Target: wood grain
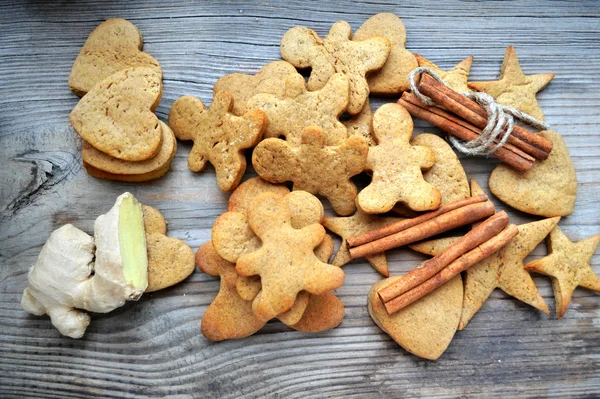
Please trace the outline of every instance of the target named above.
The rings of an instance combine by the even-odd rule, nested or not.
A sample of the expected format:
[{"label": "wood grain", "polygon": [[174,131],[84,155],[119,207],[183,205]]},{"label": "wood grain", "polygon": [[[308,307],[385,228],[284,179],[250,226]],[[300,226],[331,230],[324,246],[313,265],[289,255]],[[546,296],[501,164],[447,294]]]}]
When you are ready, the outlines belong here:
[{"label": "wood grain", "polygon": [[[392,11],[405,20],[409,47],[447,69],[469,55],[475,56],[471,80],[496,79],[506,46],[515,45],[525,74],[554,72],[557,78],[537,97],[551,126],[564,137],[573,157],[579,182],[575,213],[559,223],[570,239],[577,240],[600,232],[600,9],[598,2],[551,1],[475,2],[422,0],[398,5],[388,1],[306,1],[237,3],[229,1],[102,2],[89,0],[50,2],[0,2],[0,226],[0,398],[118,398],[155,396],[184,398],[291,397],[509,397],[598,397],[600,393],[600,295],[578,288],[564,320],[548,317],[496,290],[464,331],[460,332],[438,362],[423,361],[403,351],[371,321],[366,308],[366,293],[379,277],[363,260],[346,265],[346,282],[337,292],[347,308],[342,326],[321,334],[296,333],[279,323],[270,323],[256,335],[236,342],[210,343],[199,333],[200,318],[218,290],[218,279],[197,272],[180,285],[147,296],[107,315],[95,315],[84,340],[62,338],[46,318],[28,315],[20,308],[20,298],[27,281],[27,272],[51,230],[70,222],[91,233],[94,217],[107,211],[116,196],[129,189],[141,202],[161,209],[169,223],[169,235],[183,239],[195,249],[209,239],[213,221],[226,209],[227,195],[217,190],[212,169],[193,175],[186,166],[190,145],[181,143],[171,171],[159,181],[137,184],[101,181],[88,176],[81,166],[80,141],[68,123],[68,114],[78,101],[66,84],[71,65],[89,32],[105,18],[122,17],[133,21],[145,36],[145,50],[157,58],[164,69],[164,97],[157,114],[164,121],[175,98],[190,93],[210,104],[213,83],[230,72],[254,73],[268,61],[279,59],[279,39],[293,25],[307,25],[324,36],[333,22],[346,19],[355,29],[374,12]],[[407,250],[393,250],[388,257],[391,275],[404,274],[424,258]],[[465,171],[487,190],[487,178],[497,160],[464,158]],[[535,281],[552,311],[555,306],[548,278],[536,276]],[[537,220],[496,202],[517,223]],[[437,130],[417,120],[415,133]],[[373,109],[394,99],[372,98]],[[600,253],[592,258],[593,269],[600,274]],[[542,257],[547,251],[541,244],[530,259]]]}]

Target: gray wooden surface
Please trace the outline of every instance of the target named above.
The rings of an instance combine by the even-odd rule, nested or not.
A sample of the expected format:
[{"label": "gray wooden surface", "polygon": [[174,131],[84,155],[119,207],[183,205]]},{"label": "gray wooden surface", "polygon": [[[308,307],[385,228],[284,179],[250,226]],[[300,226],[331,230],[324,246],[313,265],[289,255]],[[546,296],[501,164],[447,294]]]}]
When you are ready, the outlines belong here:
[{"label": "gray wooden surface", "polygon": [[[71,65],[90,31],[107,17],[123,17],[135,23],[145,35],[145,50],[157,58],[164,70],[164,96],[157,115],[164,121],[175,98],[190,93],[210,103],[212,86],[219,77],[232,72],[254,73],[266,62],[279,58],[279,38],[293,25],[306,25],[325,35],[331,23],[344,18],[356,29],[374,12],[394,11],[406,22],[409,48],[448,68],[470,55],[475,55],[472,80],[496,79],[506,46],[515,44],[525,73],[556,72],[556,78],[538,97],[550,124],[564,137],[575,162],[579,184],[575,213],[559,223],[570,239],[577,240],[600,232],[600,3],[593,1],[520,2],[422,1],[402,2],[306,1],[238,3],[231,1],[198,2],[165,0],[160,2],[40,1],[2,1],[0,8],[0,397],[179,397],[354,397],[561,396],[600,397],[600,295],[578,288],[564,320],[556,320],[496,290],[464,331],[458,332],[446,353],[436,362],[420,360],[401,349],[372,323],[366,308],[366,293],[379,276],[362,260],[345,267],[346,282],[337,292],[347,308],[342,326],[322,334],[306,334],[293,331],[278,323],[269,323],[261,332],[247,339],[218,343],[209,342],[199,333],[200,318],[218,290],[218,279],[197,272],[178,286],[145,297],[107,315],[95,315],[84,340],[62,338],[46,318],[27,315],[19,305],[28,270],[51,231],[68,222],[91,232],[94,218],[108,209],[116,196],[129,189],[144,203],[160,208],[169,222],[169,235],[183,239],[195,249],[209,238],[214,219],[225,210],[228,195],[217,190],[212,171],[192,175],[185,164],[190,145],[181,144],[169,174],[160,180],[140,185],[91,179],[80,166],[80,139],[69,126],[68,114],[78,101],[66,84]],[[422,257],[405,250],[389,251],[390,271],[395,275],[411,270]],[[487,188],[487,178],[496,160],[464,159],[466,172]],[[548,278],[534,277],[552,312],[555,306]],[[513,221],[524,222],[537,219],[509,209]],[[591,260],[595,271],[600,273],[600,252]],[[547,251],[542,244],[530,258],[542,257]],[[414,131],[436,131],[421,121]],[[373,108],[393,99],[372,99]]]}]

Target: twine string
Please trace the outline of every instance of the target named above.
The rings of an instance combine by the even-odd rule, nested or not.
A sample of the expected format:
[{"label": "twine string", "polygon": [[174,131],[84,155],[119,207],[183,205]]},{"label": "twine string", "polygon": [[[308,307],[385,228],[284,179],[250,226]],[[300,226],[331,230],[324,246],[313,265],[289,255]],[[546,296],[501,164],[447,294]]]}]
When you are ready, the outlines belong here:
[{"label": "twine string", "polygon": [[[460,94],[478,103],[486,110],[488,122],[482,133],[478,138],[471,141],[463,141],[451,136],[449,138],[454,147],[465,154],[472,155],[484,155],[488,156],[504,145],[513,131],[515,122],[515,118],[539,130],[547,130],[550,128],[548,124],[535,118],[512,107],[500,105],[487,93],[479,92],[467,92]],[[449,88],[450,88],[435,71],[427,67],[418,67],[411,71],[409,75],[409,81],[412,92],[420,101],[430,106],[439,106],[430,97],[426,96],[419,91],[416,85],[415,80],[416,76],[425,72],[438,82]],[[492,146],[495,140],[499,142]]]}]

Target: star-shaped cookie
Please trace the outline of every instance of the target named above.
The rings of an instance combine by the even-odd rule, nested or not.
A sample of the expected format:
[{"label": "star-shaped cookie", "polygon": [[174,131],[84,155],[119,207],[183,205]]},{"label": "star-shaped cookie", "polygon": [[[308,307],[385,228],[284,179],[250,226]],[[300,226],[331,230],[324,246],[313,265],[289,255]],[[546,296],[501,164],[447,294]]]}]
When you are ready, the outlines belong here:
[{"label": "star-shaped cookie", "polygon": [[[354,215],[347,217],[327,217],[323,218],[322,224],[329,230],[338,235],[342,238],[342,242],[332,262],[332,265],[341,266],[351,261],[350,253],[346,244],[346,238],[358,235],[374,229],[376,229],[401,219],[392,217],[381,217],[377,215],[370,215],[358,210]],[[386,256],[384,252],[377,254],[364,257],[373,267],[377,271],[384,276],[388,278],[389,274]]]},{"label": "star-shaped cookie", "polygon": [[468,87],[475,90],[485,92],[490,95],[500,104],[513,107],[534,117],[540,120],[544,120],[544,115],[538,104],[536,97],[536,93],[543,89],[554,78],[555,74],[539,74],[526,76],[522,71],[514,47],[509,46],[506,51],[504,61],[502,65],[499,80],[486,82],[472,82],[468,83]]},{"label": "star-shaped cookie", "polygon": [[440,76],[440,78],[454,90],[460,93],[468,92],[470,91],[467,85],[469,75],[473,60],[473,56],[467,57],[449,71],[443,71],[435,64],[419,54],[415,54],[419,67],[427,67],[431,69]]},{"label": "star-shaped cookie", "polygon": [[557,316],[561,318],[565,313],[572,297],[573,291],[579,286],[600,292],[600,279],[594,272],[590,266],[590,260],[600,242],[600,234],[575,243],[571,242],[557,225],[547,238],[547,244],[549,251],[549,255],[545,257],[527,264],[524,269],[543,274],[551,277],[553,290],[555,295]]}]

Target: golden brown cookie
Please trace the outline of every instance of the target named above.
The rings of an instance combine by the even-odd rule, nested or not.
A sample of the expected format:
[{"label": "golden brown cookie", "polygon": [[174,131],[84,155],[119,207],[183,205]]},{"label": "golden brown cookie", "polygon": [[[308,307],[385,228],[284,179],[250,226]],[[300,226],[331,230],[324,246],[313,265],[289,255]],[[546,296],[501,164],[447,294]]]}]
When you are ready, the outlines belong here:
[{"label": "golden brown cookie", "polygon": [[529,171],[522,173],[516,172],[514,169],[500,163],[492,172],[489,179],[489,187],[491,192],[502,201],[512,207],[527,213],[548,217],[569,215],[573,213],[576,199],[577,187],[577,179],[575,169],[567,147],[559,134],[552,131],[541,131],[540,136],[545,137],[553,143],[553,148],[547,160],[537,160]]},{"label": "golden brown cookie", "polygon": [[509,46],[506,51],[503,63],[501,68],[499,80],[486,82],[472,82],[468,83],[468,87],[475,90],[485,92],[490,95],[500,104],[513,107],[540,120],[545,120],[544,115],[538,104],[536,97],[536,93],[546,87],[550,81],[554,78],[555,74],[539,74],[526,76],[522,71],[514,47]]},{"label": "golden brown cookie", "polygon": [[557,225],[547,237],[548,256],[525,265],[526,270],[547,275],[551,278],[556,304],[557,317],[561,318],[565,313],[572,298],[573,291],[580,286],[600,293],[600,279],[590,266],[591,259],[600,242],[600,234],[575,243],[571,242],[560,229]]},{"label": "golden brown cookie", "polygon": [[391,50],[388,58],[382,68],[369,75],[368,80],[370,92],[378,94],[397,94],[403,91],[411,90],[408,79],[408,74],[418,66],[414,55],[405,48],[406,40],[406,32],[405,27],[401,19],[394,14],[390,13],[379,13],[368,19],[354,34],[352,39],[356,41],[362,41],[377,36],[381,36],[387,38],[391,45]]},{"label": "golden brown cookie", "polygon": [[293,329],[304,332],[320,332],[337,327],[342,322],[344,315],[344,306],[341,300],[335,296],[331,291],[320,295],[311,295],[309,303],[305,310],[301,319],[295,324],[289,326]]},{"label": "golden brown cookie", "polygon": [[347,128],[339,121],[339,117],[344,111],[348,105],[349,91],[348,79],[346,75],[339,73],[331,76],[327,84],[319,90],[307,92],[304,77],[299,74],[289,75],[285,83],[285,94],[279,97],[271,94],[259,94],[251,98],[246,105],[251,109],[260,109],[266,113],[268,120],[268,125],[264,134],[264,138],[277,137],[283,137],[292,144],[297,145],[301,143],[303,131],[310,126],[317,126],[325,131],[325,145],[338,145],[344,142],[348,135]]},{"label": "golden brown cookie", "polygon": [[[368,231],[379,228],[399,220],[399,218],[391,217],[381,217],[377,215],[371,215],[363,213],[359,208],[354,215],[347,217],[324,217],[322,223],[327,229],[338,235],[342,238],[341,244],[332,262],[336,266],[342,266],[352,260],[346,242],[347,237],[359,235]],[[371,255],[364,258],[373,266],[377,272],[386,277],[390,276],[389,275],[387,260],[384,252],[379,254]]]},{"label": "golden brown cookie", "polygon": [[377,144],[373,134],[372,123],[372,112],[369,100],[367,99],[360,113],[354,116],[343,122],[348,130],[348,136],[357,136],[365,138],[369,146],[373,146]]},{"label": "golden brown cookie", "polygon": [[292,146],[283,140],[272,138],[264,140],[254,149],[252,160],[253,166],[259,176],[268,181],[275,183],[290,181],[294,182],[294,190],[303,190],[313,194],[323,195],[330,201],[335,212],[341,215],[348,215],[355,211],[355,199],[357,192],[356,185],[349,179],[362,171],[366,160],[368,145],[363,138],[354,136],[349,138],[342,144],[338,146],[325,146],[322,129],[314,128],[309,128],[304,131],[301,146]]},{"label": "golden brown cookie", "polygon": [[437,189],[423,179],[422,170],[431,168],[436,160],[433,151],[426,147],[410,145],[409,141],[412,135],[413,125],[411,116],[401,105],[390,103],[382,106],[375,112],[373,120],[374,132],[378,145],[370,148],[365,169],[373,172],[372,182],[357,195],[357,205],[364,213],[384,213],[390,211],[398,201],[415,211],[421,211],[437,209],[441,203],[441,194]]},{"label": "golden brown cookie", "polygon": [[142,209],[144,221],[145,231],[148,232],[159,233],[165,235],[167,231],[167,223],[163,216],[158,209],[146,205],[142,205]]},{"label": "golden brown cookie", "polygon": [[370,315],[377,325],[407,351],[415,355],[426,359],[435,360],[442,355],[450,343],[456,331],[461,315],[463,296],[463,290],[462,281],[459,275],[426,296],[390,316],[377,293],[380,289],[392,284],[403,277],[396,276],[381,280],[374,284],[368,295],[368,307]]},{"label": "golden brown cookie", "polygon": [[82,147],[82,158],[84,166],[92,171],[91,176],[96,171],[105,172],[102,178],[114,180],[129,181],[145,181],[144,178],[151,177],[160,177],[163,175],[157,176],[158,172],[168,171],[172,160],[176,152],[177,146],[176,139],[171,129],[164,123],[160,121],[162,133],[162,143],[158,153],[153,157],[147,160],[134,162],[121,160],[110,156],[96,149],[88,143],[84,141]]},{"label": "golden brown cookie", "polygon": [[[221,277],[221,286],[218,295],[203,315],[201,331],[206,338],[215,341],[221,341],[227,339],[242,338],[251,335],[260,329],[266,323],[256,318],[252,310],[252,301],[245,300],[239,296],[235,287],[240,278],[235,272],[235,264],[227,262],[217,254],[210,241],[201,246],[196,253],[196,263],[199,269],[210,275]],[[297,330],[307,332],[317,332],[336,327],[342,320],[344,312],[343,303],[329,291],[321,295],[311,295],[300,320],[290,327]],[[327,257],[331,255],[332,249]]]},{"label": "golden brown cookie", "polygon": [[162,93],[162,85],[160,76],[150,68],[137,67],[116,72],[98,83],[82,98],[70,114],[70,122],[77,133],[91,145],[100,151],[115,158],[128,161],[143,161],[155,156],[160,149],[162,138],[162,129],[158,119],[153,112],[160,101]]},{"label": "golden brown cookie", "polygon": [[435,64],[419,54],[415,54],[416,59],[419,67],[426,67],[432,69],[449,87],[458,92],[461,93],[469,92],[470,90],[467,84],[473,60],[473,56],[467,57],[449,71],[443,71]]},{"label": "golden brown cookie", "polygon": [[143,44],[142,36],[136,26],[124,19],[114,18],[103,22],[91,32],[74,63],[69,78],[69,87],[77,95],[81,97],[91,90],[96,84],[116,72],[133,67],[145,67],[153,70],[162,79],[162,71],[158,62],[150,55],[141,51]]},{"label": "golden brown cookie", "polygon": [[210,241],[200,247],[196,254],[196,265],[204,272],[210,275],[221,277],[220,288],[216,297],[202,316],[201,331],[206,338],[213,341],[219,341],[246,337],[253,334],[265,325],[264,321],[257,319],[252,310],[252,302],[245,300],[238,295],[236,288],[236,283],[238,276],[235,271],[235,264],[226,261],[217,254]]},{"label": "golden brown cookie", "polygon": [[236,263],[236,272],[241,276],[260,275],[262,288],[253,302],[253,310],[259,319],[267,320],[289,309],[293,304],[299,292],[304,291],[318,295],[339,287],[343,283],[344,275],[340,268],[321,262],[314,253],[314,248],[323,241],[325,230],[320,224],[313,224],[300,229],[294,229],[291,225],[291,212],[281,198],[270,193],[264,193],[254,199],[248,210],[248,223],[251,229],[260,238],[262,245],[258,250],[241,256]]},{"label": "golden brown cookie", "polygon": [[174,285],[182,281],[190,275],[194,270],[194,253],[190,247],[182,241],[178,239],[166,236],[166,222],[163,216],[157,209],[147,206],[143,206],[144,222],[147,249],[148,263],[148,285],[145,291],[147,293],[157,291]]},{"label": "golden brown cookie", "polygon": [[226,75],[217,80],[213,88],[213,92],[216,97],[218,92],[225,91],[229,92],[235,101],[231,112],[236,116],[240,116],[253,108],[248,108],[246,104],[250,98],[258,94],[265,93],[273,95],[279,98],[283,97],[285,93],[285,83],[288,76],[298,74],[295,67],[286,61],[274,61],[265,65],[254,75],[248,75],[240,73],[234,73]]},{"label": "golden brown cookie", "polygon": [[391,46],[389,41],[380,35],[361,41],[350,40],[352,33],[350,25],[344,21],[338,21],[331,28],[327,36],[323,39],[318,36],[316,32],[306,27],[295,27],[287,31],[282,38],[280,48],[281,54],[284,59],[299,68],[312,68],[308,84],[309,90],[317,90],[323,88],[334,73],[342,73],[348,76],[350,84],[350,97],[347,112],[354,115],[359,113],[369,95],[369,86],[366,78],[367,74],[382,67],[385,63],[389,55]]},{"label": "golden brown cookie", "polygon": [[231,191],[239,184],[246,168],[245,150],[254,146],[261,140],[263,132],[266,126],[266,117],[263,111],[257,110],[251,110],[241,116],[236,116],[231,113],[233,102],[232,96],[227,91],[217,92],[209,109],[205,107],[201,100],[192,96],[184,96],[175,101],[169,113],[169,125],[179,140],[194,140],[194,145],[188,157],[188,166],[191,171],[196,172],[203,170],[208,161],[215,167],[218,187],[223,191]]},{"label": "golden brown cookie", "polygon": [[[282,198],[291,213],[291,224],[293,228],[299,229],[311,224],[320,223],[323,216],[323,208],[320,201],[315,197],[304,191],[296,191],[290,194],[288,189],[284,186],[271,184],[257,177],[244,181],[232,194],[229,200],[228,212],[217,219],[213,231],[213,238],[229,261],[236,262],[241,255],[257,250],[260,245],[260,241],[249,229],[247,225],[239,225],[247,223],[245,216],[249,205],[258,195],[268,192]],[[261,287],[259,276],[240,276],[236,283],[239,295],[246,300],[253,300],[260,291]],[[327,235],[315,250],[316,256],[326,263],[333,251],[334,245],[333,240]],[[243,234],[238,233],[243,230]]]},{"label": "golden brown cookie", "polygon": [[433,134],[424,133],[416,136],[409,142],[413,146],[419,146],[426,147],[432,150],[435,158],[435,162],[432,167],[423,172],[423,177],[426,182],[438,189],[441,195],[441,203],[444,204],[453,202],[470,197],[471,193],[467,176],[460,161],[451,147],[443,138]]}]

